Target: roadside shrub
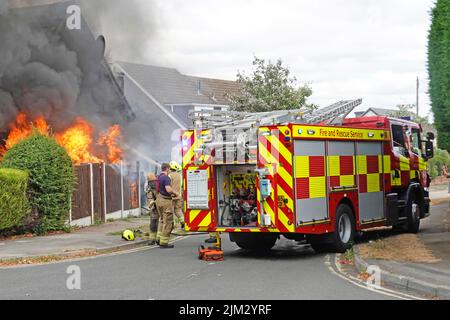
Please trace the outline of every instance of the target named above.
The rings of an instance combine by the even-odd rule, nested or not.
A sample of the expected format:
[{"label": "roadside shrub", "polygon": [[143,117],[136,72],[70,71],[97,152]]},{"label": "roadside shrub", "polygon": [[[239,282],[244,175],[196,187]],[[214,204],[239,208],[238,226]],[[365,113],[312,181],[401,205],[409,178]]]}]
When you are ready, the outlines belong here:
[{"label": "roadside shrub", "polygon": [[448,152],[446,150],[436,149],[434,158],[430,160],[428,164],[430,175],[433,179],[439,176],[443,175],[445,165],[448,169],[450,166],[450,156]]},{"label": "roadside shrub", "polygon": [[75,181],[73,164],[65,149],[58,144],[54,138],[42,135],[35,131],[30,137],[21,141],[7,152],[4,157],[0,167],[7,168],[20,169],[28,172],[30,179],[30,200],[33,210],[33,215],[38,220],[33,229],[34,232],[40,234],[50,231],[65,230],[65,223],[69,216],[70,208],[70,203]]},{"label": "roadside shrub", "polygon": [[27,197],[28,176],[27,172],[13,169],[0,169],[0,232],[9,229],[20,226],[21,223],[25,217],[30,211],[29,203]]}]

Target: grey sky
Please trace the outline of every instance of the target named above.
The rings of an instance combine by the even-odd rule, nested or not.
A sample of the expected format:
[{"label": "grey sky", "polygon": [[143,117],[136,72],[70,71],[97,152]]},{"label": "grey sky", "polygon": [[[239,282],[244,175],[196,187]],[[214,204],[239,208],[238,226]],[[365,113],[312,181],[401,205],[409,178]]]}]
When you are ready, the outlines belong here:
[{"label": "grey sky", "polygon": [[415,82],[418,75],[421,80],[421,114],[426,115],[430,109],[427,88],[426,53],[427,35],[430,23],[429,12],[435,0],[226,0],[152,0],[142,1],[142,11],[152,12],[148,19],[153,19],[152,25],[157,31],[147,44],[144,62],[176,67],[183,73],[218,78],[235,79],[236,70],[249,70],[253,55],[273,59],[282,58],[300,82],[310,83],[314,91],[313,102],[324,105],[340,99],[362,97],[365,101],[364,106],[392,107],[398,104],[415,104]]}]

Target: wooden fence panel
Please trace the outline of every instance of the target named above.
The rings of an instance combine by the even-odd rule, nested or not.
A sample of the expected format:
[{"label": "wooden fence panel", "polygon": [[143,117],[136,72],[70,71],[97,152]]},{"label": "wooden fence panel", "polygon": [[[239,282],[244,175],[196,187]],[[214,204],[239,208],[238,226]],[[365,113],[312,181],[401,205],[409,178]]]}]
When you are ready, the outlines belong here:
[{"label": "wooden fence panel", "polygon": [[94,217],[95,221],[106,222],[106,218],[104,204],[104,193],[103,168],[103,164],[93,164],[93,183],[94,205]]},{"label": "wooden fence panel", "polygon": [[82,219],[91,216],[91,209],[90,174],[90,169],[89,165],[83,165],[75,167],[76,181],[75,190],[72,199],[72,220]]},{"label": "wooden fence panel", "polygon": [[122,210],[121,189],[121,179],[120,168],[114,166],[106,165],[106,212],[109,213],[117,212]]}]

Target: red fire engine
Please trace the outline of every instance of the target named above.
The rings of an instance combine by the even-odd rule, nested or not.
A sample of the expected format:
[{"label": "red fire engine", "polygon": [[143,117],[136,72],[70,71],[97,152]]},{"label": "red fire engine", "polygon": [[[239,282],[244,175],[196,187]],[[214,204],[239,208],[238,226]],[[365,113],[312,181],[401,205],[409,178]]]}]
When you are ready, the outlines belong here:
[{"label": "red fire engine", "polygon": [[428,188],[430,183],[427,171],[427,160],[433,157],[433,145],[434,135],[429,132],[425,138],[420,125],[410,121],[387,117],[345,118],[362,100],[343,101],[313,113],[303,114],[293,111],[282,111],[255,114],[215,111],[196,111],[191,114],[194,124],[193,130],[184,131],[181,138],[183,162],[186,229],[192,232],[206,232],[229,233],[230,239],[243,249],[252,250],[269,250],[281,236],[298,241],[307,240],[316,251],[343,252],[350,248],[358,232],[375,227],[388,226],[414,233],[418,232],[421,220],[430,214],[430,202]]}]

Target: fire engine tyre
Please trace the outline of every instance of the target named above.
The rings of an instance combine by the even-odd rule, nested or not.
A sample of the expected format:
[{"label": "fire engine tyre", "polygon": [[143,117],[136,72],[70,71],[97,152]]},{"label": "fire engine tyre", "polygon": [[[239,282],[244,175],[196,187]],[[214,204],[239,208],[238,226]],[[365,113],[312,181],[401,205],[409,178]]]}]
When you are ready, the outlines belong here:
[{"label": "fire engine tyre", "polygon": [[332,241],[328,246],[329,247],[329,251],[339,253],[344,253],[352,247],[354,242],[355,234],[355,220],[354,216],[353,211],[349,206],[345,204],[341,204],[337,209],[336,213],[335,222],[335,232],[331,235]]},{"label": "fire engine tyre", "polygon": [[420,195],[416,194],[412,196],[411,197],[409,201],[408,200],[406,211],[407,209],[407,217],[406,232],[409,233],[417,234],[419,232],[420,226],[421,206],[418,198],[419,196]]},{"label": "fire engine tyre", "polygon": [[249,251],[259,252],[270,251],[275,245],[277,240],[277,236],[262,234],[256,234],[248,235],[244,234],[242,235],[235,235],[236,244],[242,249]]}]

